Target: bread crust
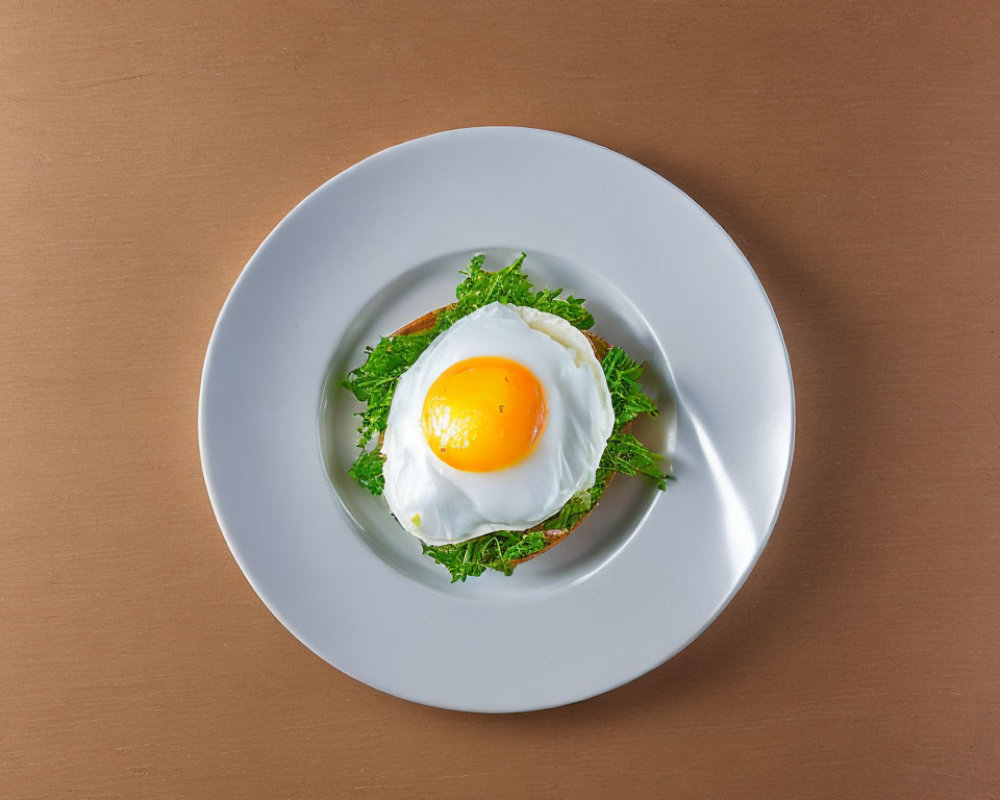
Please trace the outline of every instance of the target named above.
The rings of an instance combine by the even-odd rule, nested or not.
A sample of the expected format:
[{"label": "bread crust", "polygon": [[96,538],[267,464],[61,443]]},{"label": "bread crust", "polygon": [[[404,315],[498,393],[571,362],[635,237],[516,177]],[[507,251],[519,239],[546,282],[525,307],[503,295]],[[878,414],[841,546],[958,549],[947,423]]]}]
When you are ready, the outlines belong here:
[{"label": "bread crust", "polygon": [[[593,511],[599,505],[595,502],[594,506],[569,529],[544,531],[540,525],[527,530],[532,531],[539,531],[544,533],[546,541],[544,547],[536,552],[511,562],[515,566],[545,553],[553,547],[567,538]],[[431,329],[436,322],[439,314],[452,307],[446,306],[427,313],[395,331],[391,336],[418,334]],[[582,331],[590,343],[598,360],[602,360],[610,348],[610,343],[588,331]],[[612,472],[607,484],[609,484],[616,473]]]}]

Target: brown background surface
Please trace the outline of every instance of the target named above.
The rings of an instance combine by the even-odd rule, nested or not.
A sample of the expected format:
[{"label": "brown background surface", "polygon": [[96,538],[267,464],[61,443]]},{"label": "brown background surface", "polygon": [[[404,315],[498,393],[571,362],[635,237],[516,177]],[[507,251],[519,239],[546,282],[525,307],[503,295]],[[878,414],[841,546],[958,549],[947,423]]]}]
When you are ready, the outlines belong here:
[{"label": "brown background surface", "polygon": [[[254,2],[246,4],[0,1],[0,665],[0,797],[265,797],[874,797],[997,798],[1000,794],[1000,630],[998,254],[1000,243],[1000,7],[995,3],[914,4],[737,2]],[[619,150],[662,173],[692,195],[732,233],[761,277],[785,331],[795,375],[799,416],[796,460],[784,512],[756,571],[716,624],[674,660],[622,689],[569,708],[490,718],[425,708],[385,696],[340,674],[299,645],[259,602],[224,546],[202,485],[196,439],[196,405],[202,358],[216,314],[243,264],[274,224],[320,182],[376,150],[432,131],[479,124],[520,124],[565,131]]]}]

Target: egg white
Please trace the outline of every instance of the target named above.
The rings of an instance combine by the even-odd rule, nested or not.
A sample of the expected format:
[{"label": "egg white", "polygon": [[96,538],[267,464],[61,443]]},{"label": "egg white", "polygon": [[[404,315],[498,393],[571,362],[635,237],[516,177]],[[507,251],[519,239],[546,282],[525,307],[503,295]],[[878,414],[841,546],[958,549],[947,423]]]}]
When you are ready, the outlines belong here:
[{"label": "egg white", "polygon": [[[383,440],[385,497],[390,509],[404,529],[429,544],[459,543],[496,530],[526,530],[552,515],[575,494],[591,487],[615,418],[605,377],[588,339],[565,319],[535,309],[492,303],[463,318],[437,337],[400,379],[394,394]],[[486,473],[457,470],[441,461],[426,442],[421,424],[424,399],[434,380],[451,365],[476,356],[503,356],[524,365],[537,377],[545,392],[548,414],[545,427],[529,457],[511,467]]]}]

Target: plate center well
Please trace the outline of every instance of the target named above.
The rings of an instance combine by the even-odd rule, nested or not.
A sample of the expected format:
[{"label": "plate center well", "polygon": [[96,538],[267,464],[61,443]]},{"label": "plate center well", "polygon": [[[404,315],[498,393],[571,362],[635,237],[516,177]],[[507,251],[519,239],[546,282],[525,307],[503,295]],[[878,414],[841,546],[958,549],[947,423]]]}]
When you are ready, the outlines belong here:
[{"label": "plate center well", "polygon": [[[492,572],[453,585],[446,570],[421,553],[421,543],[395,523],[383,498],[373,497],[347,474],[357,454],[357,414],[363,407],[340,382],[349,370],[364,362],[364,348],[429,311],[453,302],[455,288],[463,278],[461,274],[474,252],[446,254],[404,272],[364,305],[335,346],[320,400],[319,437],[323,461],[335,495],[354,532],[380,558],[402,574],[435,590],[470,598],[527,599],[585,580],[618,554],[637,531],[660,493],[644,479],[616,476],[595,512],[564,542],[543,555],[518,567],[511,577]],[[646,320],[617,288],[599,273],[600,265],[569,264],[552,255],[529,251],[523,267],[536,289],[559,287],[567,294],[585,298],[587,307],[595,317],[593,332],[647,364],[642,383],[662,411],[658,417],[637,419],[632,431],[655,452],[669,453],[675,438],[675,413],[673,384],[663,350]],[[499,247],[479,250],[486,255],[485,269],[493,271],[510,264],[521,251]]]}]

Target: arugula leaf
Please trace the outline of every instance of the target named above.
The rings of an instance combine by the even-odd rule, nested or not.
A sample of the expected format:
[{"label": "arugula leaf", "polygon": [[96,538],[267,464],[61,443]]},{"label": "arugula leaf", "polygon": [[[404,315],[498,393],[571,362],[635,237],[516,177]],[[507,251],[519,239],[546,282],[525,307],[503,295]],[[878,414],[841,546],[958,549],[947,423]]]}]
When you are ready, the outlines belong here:
[{"label": "arugula leaf", "polygon": [[366,348],[367,358],[363,365],[351,371],[342,383],[346,388],[350,389],[358,400],[366,403],[366,409],[361,414],[359,447],[364,448],[372,439],[385,430],[392,397],[400,376],[412,365],[433,339],[432,332],[417,334],[382,338],[377,346]]},{"label": "arugula leaf", "polygon": [[[378,448],[368,449],[370,442],[384,432],[393,394],[400,377],[439,334],[463,317],[490,303],[498,302],[535,308],[564,318],[580,330],[589,329],[595,322],[581,300],[570,295],[563,300],[560,288],[535,292],[523,270],[524,252],[511,265],[495,272],[483,271],[484,255],[476,255],[462,273],[466,276],[456,289],[456,302],[440,311],[433,327],[428,331],[382,338],[377,346],[366,348],[366,362],[348,373],[343,382],[366,407],[360,415],[359,445],[361,452],[348,473],[375,496],[384,491],[383,458]],[[592,509],[600,499],[612,474],[641,475],[653,481],[661,491],[672,477],[659,471],[662,458],[622,429],[640,414],[658,414],[654,401],[644,393],[639,382],[644,367],[616,346],[603,353],[602,364],[615,412],[615,429],[609,438],[592,487],[574,496],[555,514],[529,531],[497,531],[463,543],[433,546],[422,543],[423,552],[450,571],[453,582],[479,576],[488,569],[511,575],[516,561],[545,549],[547,532],[573,529]]]},{"label": "arugula leaf", "polygon": [[562,289],[553,289],[534,292],[529,279],[521,270],[526,254],[522,253],[511,265],[495,272],[489,272],[481,269],[485,259],[483,255],[474,256],[464,273],[467,277],[456,289],[457,302],[442,314],[447,326],[478,309],[493,302],[530,307],[562,317],[581,330],[589,329],[594,323],[593,317],[583,306],[584,300],[570,296],[561,300]]},{"label": "arugula leaf", "polygon": [[380,496],[384,490],[385,483],[383,475],[383,457],[378,449],[362,452],[349,470],[349,475],[373,495]]},{"label": "arugula leaf", "polygon": [[612,347],[602,361],[602,366],[611,396],[616,418],[616,427],[621,427],[643,413],[654,416],[659,413],[654,401],[644,393],[639,383],[639,379],[643,371],[643,365],[629,357],[621,347]]},{"label": "arugula leaf", "polygon": [[652,480],[660,490],[665,490],[668,476],[661,472],[659,465],[663,457],[653,452],[639,441],[634,435],[617,430],[609,439],[602,457],[600,469],[618,472],[625,475],[642,475]]},{"label": "arugula leaf", "polygon": [[527,531],[500,531],[488,534],[466,542],[444,545],[429,545],[422,543],[423,552],[448,569],[452,576],[452,582],[465,581],[467,577],[477,577],[489,568],[509,576],[516,566],[513,562],[544,549],[547,540],[543,531]]}]

